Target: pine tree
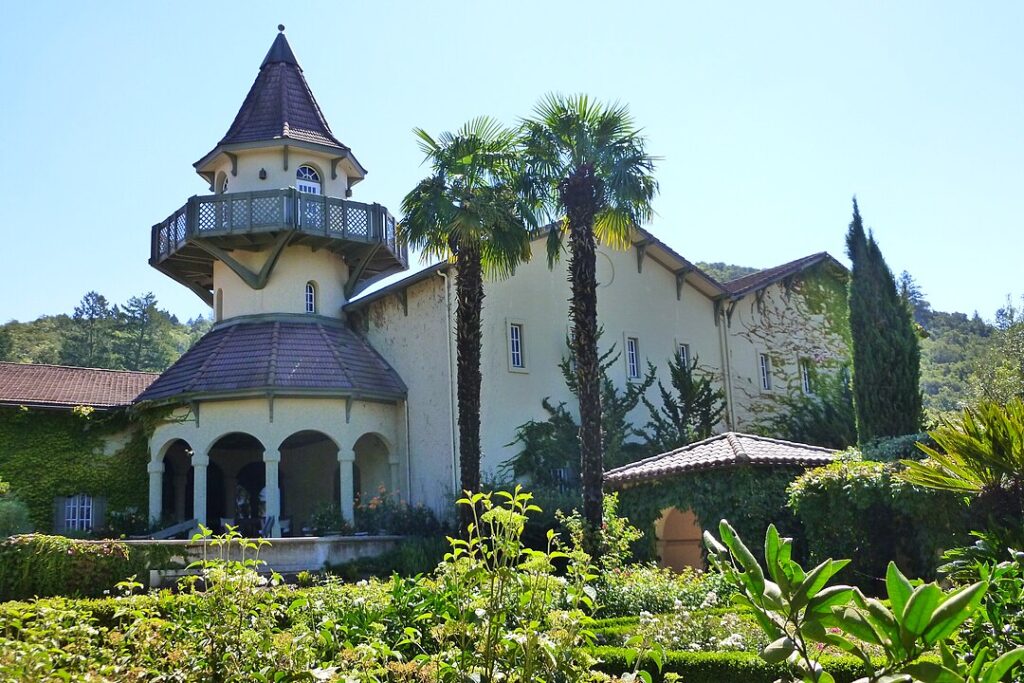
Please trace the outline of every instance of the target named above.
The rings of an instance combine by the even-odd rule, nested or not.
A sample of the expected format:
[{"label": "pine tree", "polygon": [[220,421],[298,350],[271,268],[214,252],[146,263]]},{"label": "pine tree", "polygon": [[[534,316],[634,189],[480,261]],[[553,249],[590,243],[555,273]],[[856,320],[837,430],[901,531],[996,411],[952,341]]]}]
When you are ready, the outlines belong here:
[{"label": "pine tree", "polygon": [[726,408],[724,392],[715,386],[711,374],[699,371],[697,356],[688,362],[677,352],[669,363],[670,385],[667,389],[659,379],[658,387],[662,400],[662,408],[658,408],[645,397],[641,399],[649,411],[651,418],[641,433],[653,455],[673,450],[694,442],[710,437],[714,426],[720,422]]},{"label": "pine tree", "polygon": [[61,363],[80,367],[101,368],[109,367],[112,360],[112,335],[115,325],[115,311],[109,305],[105,297],[94,291],[90,291],[84,295],[80,303],[74,310],[72,323],[61,349]]},{"label": "pine tree", "polygon": [[920,390],[920,351],[910,309],[901,298],[892,275],[872,234],[865,233],[857,202],[853,200],[853,217],[847,236],[847,252],[852,264],[849,294],[850,324],[853,343],[853,383],[858,439],[861,444],[880,437],[895,436],[919,432],[922,421],[922,398]]}]

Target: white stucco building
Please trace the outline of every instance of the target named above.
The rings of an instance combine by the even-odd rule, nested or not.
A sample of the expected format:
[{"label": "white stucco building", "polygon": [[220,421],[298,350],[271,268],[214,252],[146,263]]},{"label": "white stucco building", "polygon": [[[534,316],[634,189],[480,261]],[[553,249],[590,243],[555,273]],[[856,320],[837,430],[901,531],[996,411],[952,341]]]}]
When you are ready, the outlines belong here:
[{"label": "white stucco building", "polygon": [[[407,253],[395,240],[395,220],[383,206],[351,199],[367,171],[331,131],[282,32],[276,38],[249,93],[224,138],[194,165],[213,193],[194,197],[153,229],[151,264],[193,291],[214,309],[215,327],[134,401],[137,407],[160,417],[150,439],[149,517],[195,519],[213,526],[250,517],[271,519],[273,535],[300,533],[318,506],[334,500],[351,521],[354,497],[384,488],[442,510],[458,487],[457,417],[455,413],[454,268],[446,263],[429,267],[366,295],[362,292],[376,280],[407,269]],[[812,372],[846,350],[833,312],[791,296],[808,272],[841,282],[846,271],[827,254],[818,254],[729,283],[719,283],[646,231],[637,230],[629,251],[601,249],[599,257],[599,314],[606,345],[614,342],[623,355],[613,380],[623,383],[637,379],[650,361],[664,374],[671,356],[680,348],[720,381],[729,402],[725,427],[743,428],[788,391],[809,391]],[[557,367],[566,352],[569,290],[564,261],[553,269],[537,257],[508,280],[487,283],[484,315],[482,421],[483,472],[493,472],[511,456],[516,427],[531,419],[545,419],[540,399],[572,402]]]}]

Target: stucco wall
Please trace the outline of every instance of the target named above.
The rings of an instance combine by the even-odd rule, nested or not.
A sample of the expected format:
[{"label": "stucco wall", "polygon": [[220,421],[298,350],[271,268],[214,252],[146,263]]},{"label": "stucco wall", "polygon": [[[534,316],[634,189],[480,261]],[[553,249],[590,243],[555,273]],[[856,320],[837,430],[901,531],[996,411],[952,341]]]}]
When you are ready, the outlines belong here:
[{"label": "stucco wall", "polygon": [[[221,189],[219,179],[226,175],[228,179],[228,192],[242,192],[277,189],[296,186],[296,169],[307,163],[318,171],[321,178],[322,194],[343,198],[348,187],[348,181],[342,169],[338,168],[338,177],[332,180],[330,170],[330,156],[290,145],[288,157],[288,169],[284,168],[283,146],[270,148],[237,151],[237,175],[231,176],[231,162],[225,157],[215,167],[215,176],[214,191],[219,193]],[[261,169],[266,170],[267,178],[262,180],[258,177]]]},{"label": "stucco wall", "polygon": [[363,312],[366,322],[365,334],[372,346],[385,358],[404,380],[408,388],[408,409],[411,461],[411,485],[408,491],[413,500],[427,504],[440,513],[447,514],[452,496],[457,487],[453,465],[453,379],[449,362],[449,342],[454,331],[447,324],[446,304],[454,305],[454,290],[450,291],[446,300],[446,279],[436,274],[408,288],[408,312],[397,295],[388,296],[369,304]]},{"label": "stucco wall", "polygon": [[[342,306],[346,303],[344,285],[348,277],[348,269],[340,257],[325,249],[315,250],[306,246],[289,246],[283,250],[265,287],[255,291],[219,259],[214,261],[214,285],[215,301],[220,290],[223,303],[223,318],[264,313],[305,313],[305,286],[308,281],[314,281],[317,291],[318,314],[337,318],[342,316]],[[253,271],[259,272],[267,257],[267,253],[235,250],[232,256]]]}]

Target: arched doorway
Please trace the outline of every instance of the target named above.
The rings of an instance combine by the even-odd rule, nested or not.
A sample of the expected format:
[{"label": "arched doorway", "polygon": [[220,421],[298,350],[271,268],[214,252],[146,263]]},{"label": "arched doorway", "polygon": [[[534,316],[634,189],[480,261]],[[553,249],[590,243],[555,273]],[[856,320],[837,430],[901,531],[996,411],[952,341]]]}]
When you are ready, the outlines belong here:
[{"label": "arched doorway", "polygon": [[702,531],[693,510],[681,511],[674,507],[663,511],[662,515],[655,525],[657,548],[661,566],[668,567],[676,571],[681,571],[686,567],[702,569],[704,565],[702,551]]},{"label": "arched doorway", "polygon": [[337,468],[338,464],[338,446],[330,437],[318,431],[304,430],[291,435],[281,443],[279,448],[281,456],[280,469],[280,520],[281,534],[285,536],[301,534],[302,530],[310,528],[313,516],[328,509],[337,510],[339,505]]},{"label": "arched doorway", "polygon": [[163,458],[162,494],[161,498],[160,523],[168,525],[181,522],[191,518],[193,509],[192,464],[191,466],[192,449],[188,442],[177,438],[167,446]]},{"label": "arched doorway", "polygon": [[371,433],[362,435],[356,442],[354,448],[355,457],[353,478],[354,482],[354,489],[357,499],[364,502],[378,495],[383,491],[392,493],[398,486],[392,479],[390,456],[388,446],[380,436]]},{"label": "arched doorway", "polygon": [[[253,495],[258,499],[263,488],[263,483],[258,481],[256,472],[262,472],[264,446],[257,438],[247,433],[235,432],[224,435],[216,440],[210,448],[207,476],[207,526],[223,533],[227,525],[236,526],[244,536],[257,536],[263,525],[262,508],[253,504]],[[243,482],[245,509],[239,509],[239,481],[241,477]]]}]

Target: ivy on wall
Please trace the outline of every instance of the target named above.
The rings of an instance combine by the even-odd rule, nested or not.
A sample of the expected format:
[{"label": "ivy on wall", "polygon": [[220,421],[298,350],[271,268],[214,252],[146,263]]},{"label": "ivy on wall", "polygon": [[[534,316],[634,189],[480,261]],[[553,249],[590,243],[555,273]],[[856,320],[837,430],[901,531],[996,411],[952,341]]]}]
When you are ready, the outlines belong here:
[{"label": "ivy on wall", "polygon": [[772,421],[789,412],[788,398],[803,396],[799,372],[793,372],[801,359],[812,362],[812,379],[818,376],[821,387],[827,383],[827,378],[836,378],[844,366],[849,368],[852,343],[850,334],[848,304],[846,291],[848,276],[845,271],[831,264],[821,264],[766,290],[761,297],[751,296],[737,304],[749,306],[749,315],[737,318],[732,324],[732,332],[771,357],[774,392],[763,392],[755,381],[745,385],[741,376],[733,377],[736,404],[741,414],[748,413],[751,422],[737,428],[770,433]]},{"label": "ivy on wall", "polygon": [[[148,427],[146,423],[134,420],[124,411],[100,413],[87,409],[61,410],[42,410],[19,407],[0,408],[0,477],[10,483],[12,493],[27,505],[33,526],[39,531],[52,531],[54,519],[54,498],[82,493],[106,499],[108,513],[133,509],[147,511],[148,483]],[[106,441],[121,433],[128,433],[128,439],[116,453],[104,455]]]},{"label": "ivy on wall", "polygon": [[769,523],[775,523],[783,533],[794,534],[797,526],[793,516],[786,508],[786,491],[791,482],[803,472],[801,468],[740,466],[732,468],[703,471],[654,482],[650,482],[622,490],[619,495],[620,514],[628,518],[633,525],[645,532],[646,549],[653,558],[655,546],[654,526],[664,510],[674,507],[682,511],[692,509],[702,529],[717,530],[720,520],[727,519],[743,538],[762,538]]}]

